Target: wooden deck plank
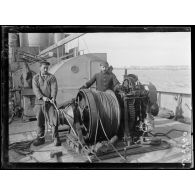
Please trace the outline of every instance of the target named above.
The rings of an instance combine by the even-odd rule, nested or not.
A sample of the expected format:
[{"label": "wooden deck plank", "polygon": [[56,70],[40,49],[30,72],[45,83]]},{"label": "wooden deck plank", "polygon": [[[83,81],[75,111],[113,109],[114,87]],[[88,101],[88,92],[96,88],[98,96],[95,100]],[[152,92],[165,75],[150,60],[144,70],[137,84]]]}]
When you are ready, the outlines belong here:
[{"label": "wooden deck plank", "polygon": [[[156,151],[133,155],[127,157],[130,163],[143,163],[147,162],[152,163],[182,163],[183,160],[187,159],[191,159],[192,153],[191,154],[192,149],[191,147],[192,139],[191,135],[192,129],[191,125],[187,124],[180,123],[180,122],[162,118],[156,117],[155,120],[155,129],[151,132],[156,133],[166,133],[172,130],[178,130],[176,131],[172,131],[169,135],[171,139],[165,137],[159,136],[172,144],[172,148],[164,150]],[[41,147],[37,147],[33,148],[38,151],[33,153],[33,158],[28,157],[22,158],[14,158],[19,162],[56,162],[56,160],[50,158],[50,152],[56,150],[61,150],[63,153],[62,160],[64,163],[69,162],[84,162],[88,159],[83,156],[76,153],[63,144],[63,146],[59,147],[54,147],[51,140],[46,142],[46,144]],[[36,136],[36,132],[34,131],[36,124],[35,122],[31,122],[31,124],[26,123],[21,127],[25,129],[17,131],[13,131],[18,128],[19,128],[19,124],[16,125],[17,128],[14,128],[14,121],[11,125],[11,131],[9,135],[9,139],[10,143],[18,141],[23,141],[28,140]],[[187,138],[189,142],[190,152],[184,153],[184,149],[182,147],[183,138]],[[111,159],[105,160],[103,162],[119,163],[124,162],[119,158],[115,158]],[[183,130],[189,132],[186,134],[184,134]],[[15,161],[11,156],[11,160]],[[14,155],[10,152],[9,155]],[[164,123],[162,126],[162,122]]]}]

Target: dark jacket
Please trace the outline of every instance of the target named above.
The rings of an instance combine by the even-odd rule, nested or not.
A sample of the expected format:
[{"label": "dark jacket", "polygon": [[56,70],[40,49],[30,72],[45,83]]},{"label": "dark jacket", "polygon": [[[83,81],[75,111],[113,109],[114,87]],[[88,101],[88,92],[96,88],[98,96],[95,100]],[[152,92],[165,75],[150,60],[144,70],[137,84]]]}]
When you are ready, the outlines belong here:
[{"label": "dark jacket", "polygon": [[115,90],[116,87],[120,84],[115,75],[112,73],[108,71],[104,73],[103,72],[97,73],[85,84],[88,89],[92,84],[94,84],[96,81],[96,89],[100,91],[105,91],[109,89],[111,90]]},{"label": "dark jacket", "polygon": [[40,72],[33,77],[32,85],[33,87],[33,91],[36,97],[35,102],[35,104],[43,104],[42,96],[43,98],[43,96],[47,97],[51,99],[52,98],[56,99],[58,87],[57,86],[57,81],[54,75],[48,73],[45,79],[42,77]]}]

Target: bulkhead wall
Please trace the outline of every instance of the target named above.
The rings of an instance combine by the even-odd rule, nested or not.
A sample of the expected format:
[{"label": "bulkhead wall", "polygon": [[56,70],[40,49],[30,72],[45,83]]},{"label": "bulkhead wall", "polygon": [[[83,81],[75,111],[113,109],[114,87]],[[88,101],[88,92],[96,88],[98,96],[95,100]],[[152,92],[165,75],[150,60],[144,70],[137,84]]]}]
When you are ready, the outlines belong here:
[{"label": "bulkhead wall", "polygon": [[52,74],[54,74],[57,80],[58,86],[58,92],[56,102],[57,100],[58,106],[59,105],[76,97],[79,88],[83,85],[96,73],[100,71],[100,67],[99,66],[102,61],[106,61],[107,59],[106,54],[86,54],[84,55],[78,56],[61,62],[52,67],[49,71]]}]

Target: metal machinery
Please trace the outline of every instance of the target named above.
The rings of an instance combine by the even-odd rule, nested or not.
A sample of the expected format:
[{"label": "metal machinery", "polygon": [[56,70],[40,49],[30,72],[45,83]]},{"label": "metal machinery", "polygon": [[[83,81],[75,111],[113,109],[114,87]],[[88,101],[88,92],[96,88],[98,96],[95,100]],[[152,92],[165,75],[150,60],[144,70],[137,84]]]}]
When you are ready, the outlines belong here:
[{"label": "metal machinery", "polygon": [[[85,145],[89,148],[96,152],[101,151],[101,147],[106,145],[107,147],[106,151],[108,151],[109,146],[116,151],[117,143],[122,143],[123,147],[136,145],[142,142],[148,135],[146,120],[147,111],[150,100],[149,90],[145,89],[145,86],[140,83],[136,75],[129,74],[125,76],[122,84],[115,93],[110,90],[103,92],[97,91],[93,89],[80,89],[75,99],[63,106],[58,108],[60,125],[67,124],[71,127],[72,131],[67,135],[69,144],[74,146]],[[100,147],[97,150],[98,143]]]},{"label": "metal machinery", "polygon": [[[10,89],[10,93],[12,93],[16,94],[17,93],[15,92],[19,91],[20,95],[18,98],[19,100],[17,104],[16,100],[16,95],[15,96],[14,100],[14,104],[20,107],[22,111],[22,115],[21,115],[23,120],[29,119],[31,118],[35,118],[34,111],[33,113],[34,101],[35,97],[32,88],[32,77],[37,73],[30,69],[29,64],[33,64],[41,61],[45,59],[43,58],[41,58],[36,55],[30,54],[32,53],[25,52],[19,49],[16,49],[16,53],[18,61],[22,66],[22,68],[20,72],[20,77],[16,77],[15,73],[13,76],[15,79],[16,82],[17,78],[21,81],[21,85],[19,87],[19,84],[14,82],[14,89]],[[12,117],[14,113],[15,112],[12,112],[13,114],[10,114],[10,122],[12,121],[11,118],[14,118]],[[10,112],[14,109],[10,108]],[[14,115],[18,115],[17,111],[14,111],[17,113]]]},{"label": "metal machinery", "polygon": [[145,123],[147,107],[149,100],[148,92],[144,87],[138,80],[137,76],[133,75],[127,75],[124,79],[123,83],[119,90],[117,90],[115,94],[113,91],[109,90],[105,92],[95,91],[97,90],[80,90],[76,98],[81,117],[81,123],[84,127],[82,132],[85,139],[87,143],[96,143],[103,140],[112,139],[112,137],[116,136],[120,139],[124,137],[127,142],[127,139],[133,144],[139,140],[140,136],[147,136],[147,127]]},{"label": "metal machinery", "polygon": [[124,117],[124,122],[123,120],[124,126],[124,133],[125,139],[131,139],[128,141],[133,144],[139,140],[140,136],[146,136],[147,134],[147,124],[146,126],[145,121],[147,114],[147,109],[149,105],[149,91],[144,88],[144,84],[143,86],[139,81],[137,76],[132,74],[131,74],[124,76],[124,80],[121,89],[118,94],[119,96],[121,108],[123,109]]},{"label": "metal machinery", "polygon": [[83,127],[82,130],[83,135],[86,142],[87,143],[91,144],[95,144],[99,141],[110,139],[114,136],[118,134],[118,132],[120,125],[121,112],[119,103],[114,93],[110,90],[103,92],[92,90],[84,89],[86,90],[80,90],[76,98],[76,104],[78,105],[78,109],[80,113],[80,122]]}]

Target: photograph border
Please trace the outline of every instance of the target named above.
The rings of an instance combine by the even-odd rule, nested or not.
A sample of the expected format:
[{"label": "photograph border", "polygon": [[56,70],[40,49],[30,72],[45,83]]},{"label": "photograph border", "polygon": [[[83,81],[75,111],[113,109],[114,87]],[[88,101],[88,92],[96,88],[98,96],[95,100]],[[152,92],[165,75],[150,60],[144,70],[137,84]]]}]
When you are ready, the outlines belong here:
[{"label": "photograph border", "polygon": [[[144,32],[191,32],[191,38],[193,29],[192,26],[186,25],[177,25],[173,26],[159,25],[136,25],[132,26],[122,25],[109,25],[111,26],[103,25],[66,25],[68,26],[60,25],[39,26],[33,25],[29,25],[21,26],[15,25],[17,26],[2,26],[1,29],[1,69],[1,122],[2,126],[1,131],[1,169],[13,169],[11,170],[19,169],[31,170],[32,169],[42,169],[40,170],[49,169],[56,170],[61,169],[76,170],[101,170],[114,169],[118,170],[135,169],[144,170],[148,169],[151,170],[158,169],[169,170],[169,169],[173,170],[182,169],[180,170],[193,169],[195,164],[189,163],[184,164],[180,163],[91,163],[27,163],[15,163],[9,162],[8,149],[9,130],[8,123],[8,96],[9,92],[8,79],[9,68],[8,63],[8,33],[56,33],[69,32],[74,33],[78,32],[95,33],[104,33],[109,32],[116,33],[135,32],[139,33]],[[192,162],[194,162],[194,155],[192,155]],[[192,74],[192,66],[191,64],[191,76]],[[191,48],[191,57],[193,52]],[[192,100],[193,98],[193,89],[192,91]],[[193,150],[194,148],[194,141],[193,143]],[[192,123],[192,129],[193,127],[193,121]],[[190,135],[193,136],[193,133]],[[192,58],[191,61],[192,64]]]}]

